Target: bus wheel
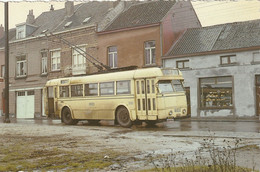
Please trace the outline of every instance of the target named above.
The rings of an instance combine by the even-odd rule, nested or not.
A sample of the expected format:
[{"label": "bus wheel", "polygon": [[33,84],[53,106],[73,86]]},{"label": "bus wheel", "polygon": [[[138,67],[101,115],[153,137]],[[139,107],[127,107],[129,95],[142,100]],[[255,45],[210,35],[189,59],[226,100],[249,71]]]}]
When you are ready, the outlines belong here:
[{"label": "bus wheel", "polygon": [[69,109],[69,108],[66,107],[66,109],[65,107],[62,111],[62,118],[64,123],[68,125],[73,125],[77,124],[78,120],[72,119],[71,113]]},{"label": "bus wheel", "polygon": [[121,107],[117,110],[116,115],[116,119],[120,126],[125,127],[130,127],[132,126],[132,122],[130,118],[128,110],[124,107]]},{"label": "bus wheel", "polygon": [[151,126],[152,126],[156,124],[157,122],[158,121],[149,120],[144,122],[148,125]]}]

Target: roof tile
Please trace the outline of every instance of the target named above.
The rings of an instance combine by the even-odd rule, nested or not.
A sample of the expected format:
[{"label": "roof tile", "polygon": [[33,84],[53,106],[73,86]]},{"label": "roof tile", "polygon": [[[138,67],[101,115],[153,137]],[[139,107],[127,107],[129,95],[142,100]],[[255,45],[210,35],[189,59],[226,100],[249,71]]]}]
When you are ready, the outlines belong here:
[{"label": "roof tile", "polygon": [[104,31],[116,30],[119,29],[135,27],[145,25],[157,23],[159,23],[176,2],[172,1],[155,1],[153,2],[146,2],[140,3],[133,5],[126,10],[117,17]]}]

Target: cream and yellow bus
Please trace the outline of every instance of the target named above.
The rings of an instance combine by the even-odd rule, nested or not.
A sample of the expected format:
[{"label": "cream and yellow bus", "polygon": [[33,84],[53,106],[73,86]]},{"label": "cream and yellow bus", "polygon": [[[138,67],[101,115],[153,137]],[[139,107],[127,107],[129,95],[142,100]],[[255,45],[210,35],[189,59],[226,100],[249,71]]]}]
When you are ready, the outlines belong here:
[{"label": "cream and yellow bus", "polygon": [[45,112],[47,116],[60,118],[63,123],[70,125],[75,124],[80,120],[87,120],[90,122],[97,122],[101,120],[114,120],[116,125],[118,124],[124,127],[131,127],[133,123],[145,122],[148,124],[154,124],[158,122],[164,121],[178,117],[187,117],[187,104],[185,92],[182,85],[183,79],[181,72],[177,69],[145,68],[147,69],[138,69],[134,70],[92,75],[54,79],[47,82],[44,89],[45,99]]}]

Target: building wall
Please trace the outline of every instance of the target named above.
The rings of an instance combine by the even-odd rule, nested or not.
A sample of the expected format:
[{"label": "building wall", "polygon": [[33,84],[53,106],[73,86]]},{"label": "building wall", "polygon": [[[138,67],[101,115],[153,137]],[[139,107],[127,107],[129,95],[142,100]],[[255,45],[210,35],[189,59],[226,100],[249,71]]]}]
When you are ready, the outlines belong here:
[{"label": "building wall", "polygon": [[[253,61],[253,52],[259,52],[259,50],[254,51],[250,51],[238,52],[223,54],[209,55],[189,57],[184,58],[168,59],[164,59],[164,67],[176,67],[176,61],[183,60],[189,60],[189,64],[190,68],[182,70],[183,75],[185,80],[185,87],[190,87],[191,109],[191,116],[196,117],[204,117],[208,116],[212,117],[223,116],[242,117],[247,116],[256,116],[256,97],[255,76],[260,74],[260,64],[256,62],[255,64]],[[204,110],[200,110],[199,105],[199,78],[214,77],[219,76],[233,76],[233,109],[226,109]],[[237,64],[233,65],[226,66],[220,65],[220,56],[224,56],[226,55],[236,55]]]},{"label": "building wall", "polygon": [[[72,48],[58,39],[53,36],[48,38],[48,43],[49,51],[50,51],[57,49],[61,49],[61,70],[57,71],[51,71],[51,53],[49,52],[48,65],[48,71],[50,71],[48,74],[48,80],[51,79],[63,77],[68,76],[72,76]],[[73,45],[79,46],[83,46],[86,48],[86,52],[92,56],[96,58],[97,58],[97,36],[95,31],[95,27],[89,27],[91,28],[87,28],[68,32],[59,34],[58,36],[68,41]],[[88,73],[92,73],[96,71],[97,69],[87,60],[86,59],[87,65],[87,71]],[[87,55],[88,59],[92,58]]]},{"label": "building wall", "polygon": [[[48,49],[48,44],[47,39],[43,38],[41,39],[36,39],[24,41],[22,41],[10,43],[10,58],[9,65],[13,67],[11,68],[10,66],[9,71],[9,76],[10,88],[9,86],[10,91],[9,95],[10,103],[10,114],[16,114],[16,95],[17,91],[34,90],[35,100],[34,99],[35,105],[35,114],[36,118],[40,113],[41,115],[41,103],[39,103],[39,99],[41,102],[42,96],[42,95],[38,93],[41,91],[45,84],[47,80],[47,76],[45,75],[41,75],[41,50],[46,49]],[[26,56],[27,64],[27,76],[24,78],[20,78],[16,77],[16,57],[21,55],[25,55]]]},{"label": "building wall", "polygon": [[187,28],[194,28],[201,27],[201,25],[195,12],[190,1],[179,1],[181,2],[176,2],[176,3],[173,7],[167,14],[165,18],[164,18],[162,22],[163,42],[163,49],[162,54],[165,55],[168,51],[175,41],[177,41]]},{"label": "building wall", "polygon": [[121,31],[117,31],[113,33],[99,34],[98,37],[98,57],[104,64],[108,65],[108,58],[107,51],[108,47],[113,46],[117,46],[118,63],[118,67],[134,66],[143,67],[147,67],[145,66],[144,51],[144,42],[152,40],[155,40],[156,44],[156,65],[159,66],[161,65],[161,49],[160,30],[160,26],[152,26],[154,27],[150,27],[130,30]]}]

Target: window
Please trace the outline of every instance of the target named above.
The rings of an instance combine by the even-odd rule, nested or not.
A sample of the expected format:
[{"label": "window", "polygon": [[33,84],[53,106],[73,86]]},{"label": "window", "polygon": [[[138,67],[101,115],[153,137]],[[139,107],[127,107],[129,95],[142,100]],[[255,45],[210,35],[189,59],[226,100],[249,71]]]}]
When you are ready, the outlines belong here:
[{"label": "window", "polygon": [[253,55],[253,62],[257,62],[260,63],[260,52],[254,52]]},{"label": "window", "polygon": [[230,55],[228,56],[221,56],[220,59],[220,64],[223,65],[232,64],[236,64],[236,56],[234,55]]},{"label": "window", "polygon": [[1,67],[1,77],[4,78],[5,74],[5,66],[3,64]]},{"label": "window", "polygon": [[86,64],[86,58],[81,54],[86,54],[84,53],[85,51],[85,47],[80,47],[80,49],[74,50],[76,49],[72,49],[73,63],[73,67],[75,68],[84,67]]},{"label": "window", "polygon": [[159,86],[160,93],[173,93],[174,91],[172,84],[170,80],[162,80],[158,82],[158,86]]},{"label": "window", "polygon": [[51,54],[51,70],[54,71],[60,70],[60,50],[56,50],[58,51],[52,51]]},{"label": "window", "polygon": [[59,87],[60,97],[69,97],[69,86],[61,86]]},{"label": "window", "polygon": [[176,67],[180,69],[190,68],[189,67],[189,60],[183,60],[181,61],[176,61]]},{"label": "window", "polygon": [[83,96],[83,85],[72,85],[71,88],[71,97],[74,97]]},{"label": "window", "polygon": [[17,56],[16,69],[16,76],[18,77],[22,77],[26,76],[26,57],[24,56],[19,56],[18,58]]},{"label": "window", "polygon": [[155,64],[155,58],[156,60],[155,55],[155,41],[147,41],[149,42],[145,42],[145,64],[148,65]]},{"label": "window", "polygon": [[18,26],[16,32],[16,39],[26,38],[25,37],[25,25],[21,25],[23,26]]},{"label": "window", "polygon": [[200,102],[201,108],[213,108],[211,109],[218,108],[223,108],[221,109],[229,108],[233,106],[232,93],[233,95],[233,89],[232,85],[233,85],[232,77],[228,76],[230,77],[224,77],[208,78],[204,78],[200,79]]},{"label": "window", "polygon": [[181,81],[179,80],[172,80],[172,83],[174,88],[176,92],[184,91],[183,85]]},{"label": "window", "polygon": [[100,95],[114,95],[114,82],[107,82],[105,83],[100,83]]},{"label": "window", "polygon": [[43,74],[47,74],[47,52],[45,51],[43,52],[41,52],[42,61],[41,66],[41,73]]},{"label": "window", "polygon": [[54,98],[53,87],[49,87],[47,88],[48,94],[48,98]]},{"label": "window", "polygon": [[115,46],[111,46],[113,47],[108,47],[108,62],[110,67],[112,68],[116,68],[118,66],[117,63],[117,47]]},{"label": "window", "polygon": [[85,96],[97,96],[98,94],[98,84],[94,83],[96,84],[85,84]]},{"label": "window", "polygon": [[130,81],[117,81],[117,94],[130,94]]}]

